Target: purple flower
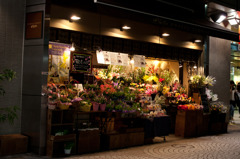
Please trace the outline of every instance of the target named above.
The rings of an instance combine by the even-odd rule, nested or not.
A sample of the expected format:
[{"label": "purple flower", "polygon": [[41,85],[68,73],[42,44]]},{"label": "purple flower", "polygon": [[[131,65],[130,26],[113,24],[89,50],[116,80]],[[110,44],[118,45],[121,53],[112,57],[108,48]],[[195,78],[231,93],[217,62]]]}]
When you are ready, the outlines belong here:
[{"label": "purple flower", "polygon": [[118,83],[117,82],[113,82],[113,86],[116,87],[118,86]]}]

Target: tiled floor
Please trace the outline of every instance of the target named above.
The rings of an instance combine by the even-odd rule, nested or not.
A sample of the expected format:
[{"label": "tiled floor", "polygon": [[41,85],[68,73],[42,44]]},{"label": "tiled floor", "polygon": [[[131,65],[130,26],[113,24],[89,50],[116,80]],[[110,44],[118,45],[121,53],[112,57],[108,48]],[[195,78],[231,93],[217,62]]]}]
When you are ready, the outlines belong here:
[{"label": "tiled floor", "polygon": [[[101,152],[89,154],[72,156],[66,158],[71,159],[240,159],[240,120],[238,112],[235,112],[234,120],[236,124],[229,125],[228,129],[228,133],[224,134],[194,138],[185,139],[176,137],[173,135],[168,136],[165,143],[162,138],[155,138],[156,143],[154,144],[135,147],[110,151]],[[10,156],[4,157],[4,159],[8,158],[23,159],[49,158],[45,156],[38,156],[31,154],[22,154],[20,155]]]}]

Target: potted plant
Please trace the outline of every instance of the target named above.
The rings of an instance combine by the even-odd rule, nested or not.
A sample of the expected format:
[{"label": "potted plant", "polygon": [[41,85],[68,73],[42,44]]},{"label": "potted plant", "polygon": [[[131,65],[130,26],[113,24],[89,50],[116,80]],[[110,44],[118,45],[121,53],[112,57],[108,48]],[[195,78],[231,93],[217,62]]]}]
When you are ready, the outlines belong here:
[{"label": "potted plant", "polygon": [[[3,122],[8,121],[10,125],[11,124],[14,124],[14,120],[17,119],[17,112],[19,109],[19,107],[17,106],[12,106],[10,107],[1,107],[0,110],[0,123]],[[0,82],[6,80],[10,81],[16,77],[15,74],[17,73],[15,72],[14,71],[9,69],[5,69],[5,70],[2,71],[4,72],[0,72]],[[4,96],[5,92],[5,90],[4,90],[2,85],[0,85],[0,95],[3,96]]]},{"label": "potted plant", "polygon": [[64,145],[64,153],[67,154],[71,154],[72,147],[74,146],[74,142],[66,142]]},{"label": "potted plant", "polygon": [[48,103],[48,108],[52,110],[56,108],[58,101],[59,97],[58,99],[58,93],[59,91],[57,87],[54,83],[49,83],[47,86]]},{"label": "potted plant", "polygon": [[100,97],[99,95],[99,99],[100,109],[101,111],[105,111],[106,107],[107,100],[102,94]]},{"label": "potted plant", "polygon": [[60,99],[59,108],[63,110],[64,110],[68,109],[70,105],[72,105],[70,97],[69,99],[67,94],[62,94],[60,95]]},{"label": "potted plant", "polygon": [[80,100],[79,106],[79,110],[85,112],[89,112],[91,109],[92,103],[88,100],[82,100],[81,102]]},{"label": "potted plant", "polygon": [[93,111],[98,111],[99,109],[99,101],[100,99],[97,95],[93,100],[92,104],[93,106]]},{"label": "potted plant", "polygon": [[113,102],[115,101],[110,101],[106,106],[106,110],[110,112],[111,111],[113,111],[115,103]]}]

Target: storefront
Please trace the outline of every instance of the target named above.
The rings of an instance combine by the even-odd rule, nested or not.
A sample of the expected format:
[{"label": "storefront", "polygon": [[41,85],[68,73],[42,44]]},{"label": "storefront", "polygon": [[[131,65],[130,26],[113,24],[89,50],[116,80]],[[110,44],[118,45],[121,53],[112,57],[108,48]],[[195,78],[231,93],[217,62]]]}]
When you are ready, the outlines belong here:
[{"label": "storefront", "polygon": [[[202,89],[215,83],[214,78],[203,76],[201,58],[205,36],[162,26],[156,25],[110,15],[103,12],[92,12],[80,9],[67,8],[58,4],[52,4],[51,9],[49,53],[48,62],[48,84],[46,90],[48,97],[46,151],[49,156],[60,156],[64,154],[63,148],[72,147],[71,154],[77,154],[140,145],[150,142],[156,136],[164,137],[170,133],[175,133],[176,136],[189,137],[201,136],[209,133],[226,132],[227,126],[225,122],[227,107],[218,102],[208,105],[208,99],[217,100],[210,89],[206,95]],[[202,113],[216,112],[222,114],[215,116]],[[110,9],[107,7],[99,8],[104,9]],[[217,118],[222,119],[212,121]]]},{"label": "storefront", "polygon": [[[30,6],[28,12],[44,10],[43,32],[40,40],[30,39],[26,40],[24,64],[26,71],[23,75],[23,115],[32,112],[32,116],[36,116],[37,128],[30,127],[30,117],[24,115],[23,120],[22,132],[34,139],[30,145],[34,151],[44,155],[45,149],[49,156],[62,155],[64,145],[75,145],[76,149],[71,153],[81,153],[93,151],[88,147],[85,151],[80,143],[84,142],[90,145],[93,138],[88,136],[88,142],[80,134],[93,134],[94,140],[99,142],[93,150],[112,149],[143,144],[146,138],[145,134],[147,129],[140,123],[150,116],[164,118],[171,111],[176,114],[178,106],[176,102],[188,103],[193,97],[197,104],[199,97],[198,93],[193,96],[193,88],[189,88],[189,80],[192,75],[214,72],[211,61],[213,57],[220,59],[222,54],[212,56],[207,61],[205,55],[207,45],[216,39],[206,37],[210,35],[226,39],[234,39],[237,35],[216,28],[187,22],[182,19],[178,20],[167,17],[168,10],[163,17],[123,10],[116,8],[95,3],[90,5],[77,3],[73,1],[66,3],[62,1],[53,1],[51,5],[42,6],[37,9]],[[191,109],[199,119],[196,123],[204,119],[200,105],[195,104],[179,106],[180,109]],[[156,136],[165,136],[176,127],[168,122],[177,120],[173,119],[166,119],[163,123],[167,127],[162,132],[168,129],[170,124],[170,130]],[[59,100],[50,102],[49,96],[33,97],[31,95],[39,92],[43,94],[53,92],[51,99],[57,94]],[[79,120],[91,119],[93,121],[98,121],[96,125],[92,122],[79,122],[77,128],[72,115],[77,112]],[[106,104],[105,112],[94,108],[98,105],[94,101],[99,103],[101,97],[101,103]],[[194,136],[202,136],[199,132],[201,125],[197,128],[196,124],[192,128]],[[72,88],[66,89],[68,83],[74,84],[78,83],[76,90]],[[175,109],[168,110],[163,106],[173,104]],[[110,142],[116,140],[132,141],[130,142],[118,143]],[[80,17],[78,21],[70,19],[72,15]],[[159,95],[154,102],[152,97],[159,91]],[[110,87],[105,90],[100,90],[101,85]],[[83,96],[79,95],[82,90],[88,88]],[[132,28],[129,30],[123,29],[124,24]],[[31,81],[32,75],[36,76],[38,80]],[[210,52],[216,48],[208,45]],[[75,51],[70,52],[71,46],[75,46]],[[32,105],[41,105],[32,110]],[[66,110],[60,110],[65,106],[70,108]],[[98,85],[93,85],[94,81],[99,81]],[[116,112],[120,112],[121,121]],[[171,34],[167,38],[164,33]],[[140,88],[141,92],[133,92]],[[47,110],[47,106],[55,110]],[[182,117],[190,115],[178,114]],[[112,89],[113,93],[105,92]],[[99,139],[99,132],[103,138]],[[105,61],[100,61],[102,56]],[[105,58],[110,57],[110,62]],[[162,103],[155,106],[156,102]],[[47,8],[51,8],[51,14]],[[71,100],[67,97],[71,94]],[[197,44],[196,40],[202,41]],[[103,145],[101,140],[106,141]],[[226,42],[221,39],[223,44]],[[32,54],[33,50],[37,53]],[[115,97],[119,100],[114,101]],[[209,121],[206,118],[205,123]],[[47,136],[44,135],[47,130]],[[76,63],[81,61],[82,64]]]}]

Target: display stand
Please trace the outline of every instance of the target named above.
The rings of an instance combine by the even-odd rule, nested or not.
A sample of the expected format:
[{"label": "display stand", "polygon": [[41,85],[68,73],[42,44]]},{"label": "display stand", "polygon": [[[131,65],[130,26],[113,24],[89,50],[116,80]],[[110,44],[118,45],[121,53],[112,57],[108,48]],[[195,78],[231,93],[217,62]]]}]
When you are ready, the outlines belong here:
[{"label": "display stand", "polygon": [[[73,142],[76,146],[76,135],[73,130],[74,126],[74,116],[75,110],[47,110],[47,148],[46,150],[47,156],[52,157],[56,157],[67,156],[64,152],[64,147],[67,142]],[[76,153],[75,146],[74,146],[71,151],[71,155]]]},{"label": "display stand", "polygon": [[107,119],[107,112],[103,111],[96,111],[82,112],[78,111],[76,114],[76,118],[75,122],[76,122],[75,127],[77,138],[77,144],[76,142],[77,148],[77,153],[81,154],[84,153],[95,152],[100,150],[100,137],[102,133],[102,132],[106,131],[107,125],[106,127],[107,121],[111,120],[109,119]]},{"label": "display stand", "polygon": [[[133,146],[142,145],[144,144],[144,119],[134,116],[137,114],[131,113],[125,113],[113,112],[108,114],[109,116],[107,117],[108,121],[109,122],[105,125],[110,125],[111,131],[106,131],[101,134],[101,144],[102,150],[107,150]],[[108,120],[110,119],[115,119],[113,120]]]},{"label": "display stand", "polygon": [[167,114],[170,118],[171,124],[170,132],[173,133],[175,132],[175,127],[176,121],[177,109],[178,111],[177,106],[178,105],[174,105],[172,104],[166,107]]},{"label": "display stand", "polygon": [[194,137],[198,136],[198,133],[203,122],[202,120],[203,118],[203,111],[201,110],[178,110],[177,113],[176,119],[175,136],[186,137]]},{"label": "display stand", "polygon": [[212,134],[226,133],[227,132],[227,128],[228,124],[225,120],[226,120],[226,113],[212,113],[210,114],[209,127],[209,133]]},{"label": "display stand", "polygon": [[145,142],[146,144],[151,143],[154,137],[163,137],[164,141],[166,141],[166,139],[165,137],[169,135],[171,126],[171,118],[168,116],[163,116],[159,117],[155,117],[151,119],[145,119],[145,125],[144,129],[145,135]]}]

